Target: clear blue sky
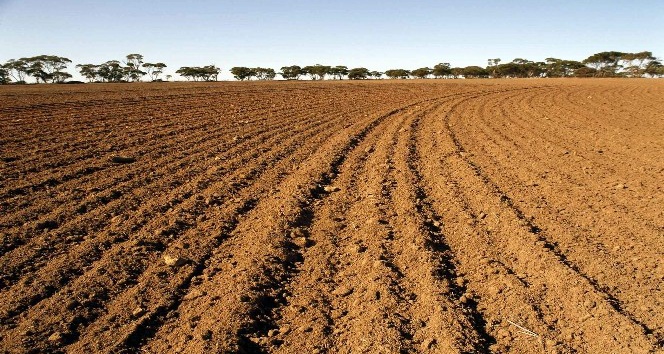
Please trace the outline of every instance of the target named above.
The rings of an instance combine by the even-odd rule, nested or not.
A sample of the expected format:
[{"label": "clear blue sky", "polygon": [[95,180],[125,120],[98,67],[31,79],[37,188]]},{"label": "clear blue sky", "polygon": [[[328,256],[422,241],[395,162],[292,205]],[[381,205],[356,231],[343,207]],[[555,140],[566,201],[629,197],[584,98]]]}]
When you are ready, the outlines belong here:
[{"label": "clear blue sky", "polygon": [[99,63],[113,59],[122,59],[128,53],[142,53],[148,62],[165,62],[168,66],[166,73],[173,73],[178,67],[215,64],[225,70],[222,79],[231,78],[228,69],[233,66],[260,66],[278,69],[286,65],[310,65],[314,64],[360,66],[375,70],[432,66],[440,62],[450,62],[453,66],[486,65],[487,58],[501,58],[507,62],[517,57],[538,61],[550,57],[579,60],[599,51],[652,51],[655,56],[664,57],[664,0],[604,1],[556,1],[518,0],[470,1],[320,0],[164,0],[0,0],[0,63],[9,59],[42,54],[53,54],[68,57],[73,61],[69,73],[76,74],[73,65],[79,63]]}]

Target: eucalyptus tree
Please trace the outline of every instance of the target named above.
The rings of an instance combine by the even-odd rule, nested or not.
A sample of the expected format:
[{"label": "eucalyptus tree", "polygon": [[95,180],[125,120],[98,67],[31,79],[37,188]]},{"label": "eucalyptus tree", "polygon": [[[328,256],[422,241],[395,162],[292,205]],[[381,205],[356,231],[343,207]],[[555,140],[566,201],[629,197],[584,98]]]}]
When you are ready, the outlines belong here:
[{"label": "eucalyptus tree", "polygon": [[452,73],[451,68],[449,63],[439,63],[434,66],[431,73],[435,78],[441,78],[450,76]]},{"label": "eucalyptus tree", "polygon": [[578,69],[584,67],[584,64],[578,61],[557,59],[558,58],[546,58],[544,70],[547,77],[569,77],[574,76],[574,72]]},{"label": "eucalyptus tree", "polygon": [[125,62],[126,67],[124,69],[125,79],[128,81],[140,81],[142,77],[148,73],[141,70],[143,62],[144,57],[140,54],[127,54]]},{"label": "eucalyptus tree", "polygon": [[431,69],[427,67],[422,67],[424,68],[419,68],[412,71],[411,72],[412,76],[413,76],[419,79],[424,79],[428,77],[432,72],[432,69]]},{"label": "eucalyptus tree", "polygon": [[478,66],[468,66],[464,68],[463,69],[463,74],[465,78],[485,78],[489,76],[489,71],[485,69]]},{"label": "eucalyptus tree", "polygon": [[25,83],[26,76],[29,76],[29,68],[28,64],[25,60],[21,59],[10,59],[2,66],[7,72],[8,75],[12,78],[15,83]]},{"label": "eucalyptus tree", "polygon": [[27,65],[27,73],[34,78],[39,84],[40,80],[44,83],[49,82],[55,83],[58,82],[64,82],[67,78],[71,78],[73,76],[65,71],[71,60],[67,58],[53,55],[41,55],[27,58],[21,58],[20,60],[24,61]]},{"label": "eucalyptus tree", "polygon": [[307,73],[306,74],[310,76],[312,80],[324,80],[325,76],[329,74],[330,74],[331,67],[319,64],[315,64],[317,65],[309,66],[305,66],[302,70]]},{"label": "eucalyptus tree", "polygon": [[272,80],[276,77],[276,73],[274,69],[270,68],[267,68],[257,67],[252,69],[255,73],[256,78],[259,80]]},{"label": "eucalyptus tree", "polygon": [[594,54],[583,60],[583,64],[585,64],[591,68],[595,69],[595,76],[599,77],[614,76],[617,74],[618,70],[623,67],[619,64],[625,54],[626,53],[615,51],[607,51]]},{"label": "eucalyptus tree", "polygon": [[303,75],[303,71],[301,67],[296,65],[291,65],[293,66],[285,66],[280,68],[281,72],[279,73],[284,79],[289,80],[297,80]]},{"label": "eucalyptus tree", "polygon": [[78,64],[77,63],[76,68],[78,68],[80,74],[88,80],[88,82],[92,82],[99,81],[100,76],[99,71],[100,66],[99,65],[91,64]]},{"label": "eucalyptus tree", "polygon": [[234,67],[229,70],[233,75],[235,79],[240,81],[249,80],[253,77],[257,75],[257,74],[253,68],[243,67]]},{"label": "eucalyptus tree", "polygon": [[354,80],[367,79],[370,74],[370,71],[363,67],[359,67],[361,68],[354,68],[348,71],[348,78],[352,80]]},{"label": "eucalyptus tree", "polygon": [[346,77],[349,73],[349,70],[347,66],[337,66],[330,68],[329,73],[331,75],[335,78],[339,80],[342,80],[345,75]]},{"label": "eucalyptus tree", "polygon": [[167,65],[163,63],[159,62],[160,63],[143,63],[143,67],[144,67],[147,75],[149,76],[152,81],[158,81],[159,79],[159,75],[163,74],[163,69],[167,67]]},{"label": "eucalyptus tree", "polygon": [[203,67],[182,67],[177,70],[176,69],[176,73],[184,77],[188,80],[199,81],[218,81],[218,76],[221,71],[222,70],[214,65],[208,65]]},{"label": "eucalyptus tree", "polygon": [[391,69],[385,71],[385,75],[389,78],[392,79],[405,79],[409,78],[410,74],[410,71],[403,69]]},{"label": "eucalyptus tree", "polygon": [[374,79],[380,79],[382,77],[383,73],[379,71],[371,71],[368,75]]},{"label": "eucalyptus tree", "polygon": [[10,77],[7,69],[2,66],[0,66],[0,84],[8,84],[10,81]]},{"label": "eucalyptus tree", "polygon": [[124,79],[125,74],[124,70],[120,62],[116,60],[111,60],[106,62],[99,65],[97,69],[97,73],[102,82],[120,82]]},{"label": "eucalyptus tree", "polygon": [[496,69],[501,61],[501,59],[499,58],[495,58],[493,59],[488,59],[488,66],[487,70],[491,70],[491,73],[492,77],[497,77],[498,74]]}]

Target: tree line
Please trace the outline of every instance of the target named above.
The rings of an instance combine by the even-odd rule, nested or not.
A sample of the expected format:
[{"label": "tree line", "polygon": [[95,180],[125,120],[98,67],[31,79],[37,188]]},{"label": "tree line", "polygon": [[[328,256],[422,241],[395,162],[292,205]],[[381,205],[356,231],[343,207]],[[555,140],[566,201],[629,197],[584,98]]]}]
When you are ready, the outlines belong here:
[{"label": "tree line", "polygon": [[[271,68],[253,67],[234,67],[229,70],[233,77],[239,81],[252,80],[274,80],[278,74],[285,80],[297,80],[306,77],[312,80],[334,79],[341,80],[346,78],[351,80],[378,79],[385,77],[390,79],[427,78],[524,78],[549,77],[664,77],[664,64],[648,51],[633,53],[613,51],[595,53],[582,61],[547,58],[542,63],[520,58],[504,63],[500,58],[488,59],[486,67],[475,66],[453,67],[448,63],[438,63],[431,68],[425,67],[412,70],[402,69],[391,69],[383,72],[370,70],[364,67],[352,68],[343,65],[331,66],[318,64],[301,67],[297,65],[280,67],[280,73]],[[151,82],[162,81],[161,77],[167,65],[161,62],[145,62],[142,54],[129,54],[122,60],[110,60],[100,64],[77,64],[75,67],[88,82],[138,82],[147,76]],[[0,84],[17,83],[25,83],[28,77],[34,78],[37,83],[62,83],[73,76],[65,71],[72,60],[54,55],[40,55],[38,56],[9,60],[0,66]],[[191,81],[217,81],[222,70],[213,64],[204,66],[181,67],[174,72]],[[167,81],[171,79],[172,75],[164,75]]]}]

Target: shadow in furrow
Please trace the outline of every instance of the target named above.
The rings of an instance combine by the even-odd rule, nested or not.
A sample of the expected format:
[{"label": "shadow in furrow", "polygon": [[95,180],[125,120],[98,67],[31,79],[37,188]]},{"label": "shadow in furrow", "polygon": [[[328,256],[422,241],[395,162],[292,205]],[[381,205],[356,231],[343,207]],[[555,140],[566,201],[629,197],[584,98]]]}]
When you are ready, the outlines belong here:
[{"label": "shadow in furrow", "polygon": [[[272,274],[272,281],[255,290],[268,295],[261,296],[257,301],[254,311],[249,316],[254,320],[237,332],[240,339],[237,344],[239,352],[252,353],[268,353],[268,347],[259,347],[249,339],[249,335],[265,336],[269,330],[277,328],[277,322],[280,310],[283,306],[287,305],[284,294],[288,295],[285,290],[289,283],[299,270],[299,266],[304,262],[301,248],[287,240],[283,245],[287,259],[281,260],[281,274]],[[410,107],[422,103],[418,102],[391,111],[374,120],[352,137],[331,162],[328,170],[322,173],[317,180],[313,182],[308,194],[300,197],[299,213],[289,225],[289,229],[298,228],[307,234],[314,220],[315,213],[312,207],[315,201],[323,199],[330,194],[323,187],[332,184],[339,174],[341,167],[349,156],[364,139],[370,133],[379,125],[388,118]],[[271,342],[272,346],[283,344],[278,342]]]},{"label": "shadow in furrow", "polygon": [[[419,202],[416,206],[417,211],[431,221],[424,224],[429,235],[426,246],[433,253],[440,256],[436,277],[448,280],[450,292],[456,302],[467,292],[466,286],[456,281],[459,277],[457,273],[453,252],[445,240],[443,230],[434,223],[442,218],[434,211],[427,194],[421,183],[423,179],[417,161],[421,160],[416,144],[417,138],[414,133],[419,128],[420,116],[411,123],[411,135],[408,148],[408,165],[415,182],[415,196]],[[479,352],[490,352],[489,347],[497,341],[488,333],[486,321],[478,309],[478,303],[473,299],[467,299],[465,306],[468,311],[465,314],[479,338],[479,342],[475,349]]]},{"label": "shadow in furrow", "polygon": [[[179,288],[177,294],[169,304],[158,308],[149,316],[138,325],[134,329],[124,340],[120,352],[125,351],[138,351],[139,348],[156,334],[160,327],[165,323],[168,314],[178,308],[191,285],[192,279],[202,274],[206,268],[206,264],[214,252],[210,252],[205,258],[196,263],[193,270]],[[236,210],[235,215],[225,226],[214,240],[214,248],[218,247],[228,235],[232,233],[239,223],[240,216],[249,212],[255,208],[259,199],[251,198],[244,202],[242,206]]]},{"label": "shadow in furrow", "polygon": [[448,116],[445,120],[445,127],[455,147],[456,153],[473,171],[477,176],[499,196],[500,202],[507,206],[522,223],[527,227],[529,232],[537,236],[537,240],[542,243],[542,247],[555,256],[561,264],[571,270],[585,280],[597,292],[603,295],[606,301],[614,310],[622,315],[635,325],[641,328],[644,334],[648,336],[654,336],[654,344],[659,347],[664,346],[664,335],[658,333],[626,311],[621,301],[613,295],[609,293],[608,289],[600,284],[593,278],[584,272],[574,263],[568,259],[566,255],[555,242],[550,241],[550,237],[547,237],[546,232],[531,219],[526,216],[521,209],[516,206],[511,198],[484,172],[480,166],[476,164],[465,154],[466,150],[450,126]]}]

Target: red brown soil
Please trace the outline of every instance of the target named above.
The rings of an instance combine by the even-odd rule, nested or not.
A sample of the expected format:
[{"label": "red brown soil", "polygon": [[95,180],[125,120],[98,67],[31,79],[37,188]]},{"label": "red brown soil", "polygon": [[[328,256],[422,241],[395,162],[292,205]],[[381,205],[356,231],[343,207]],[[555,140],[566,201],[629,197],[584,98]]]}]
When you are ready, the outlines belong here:
[{"label": "red brown soil", "polygon": [[187,84],[49,85],[0,88],[0,350],[5,352],[292,353],[388,353],[411,352],[454,353],[651,353],[664,349],[664,190],[664,80],[574,80],[550,80],[216,83]]}]

